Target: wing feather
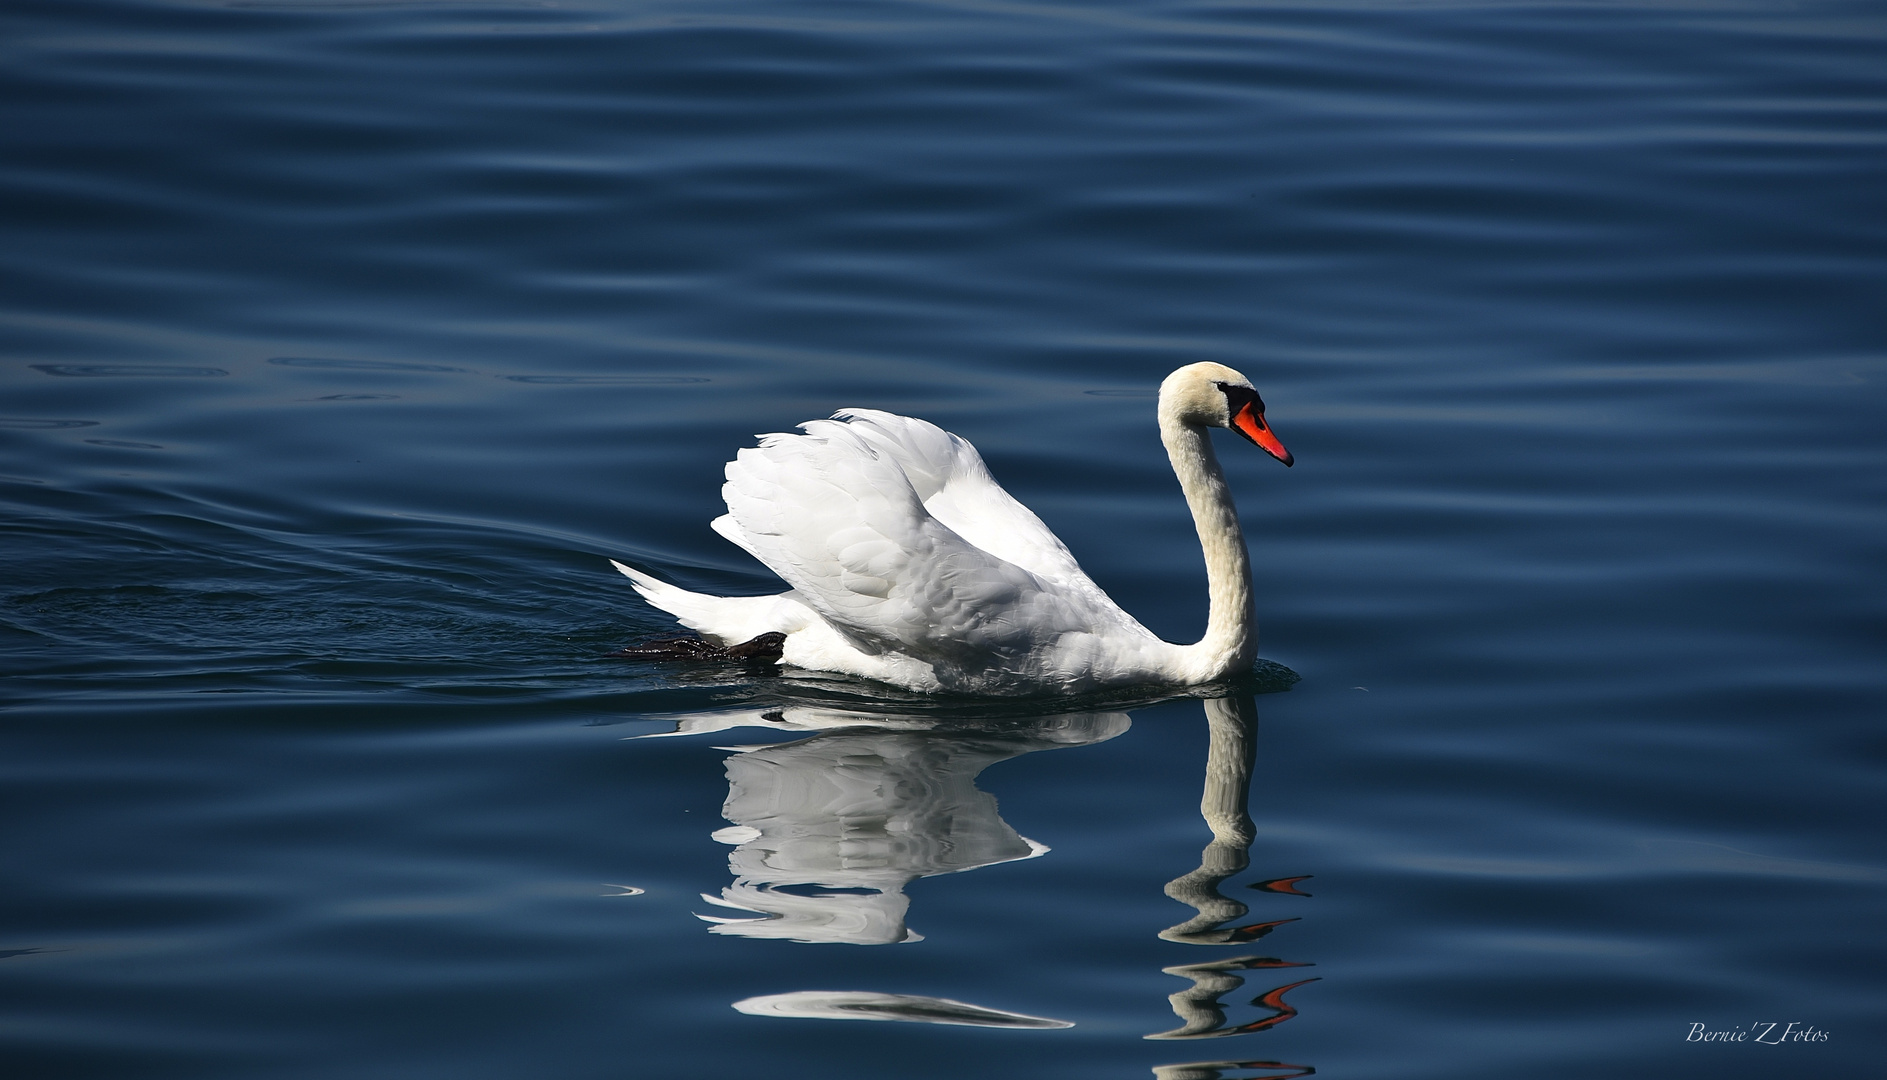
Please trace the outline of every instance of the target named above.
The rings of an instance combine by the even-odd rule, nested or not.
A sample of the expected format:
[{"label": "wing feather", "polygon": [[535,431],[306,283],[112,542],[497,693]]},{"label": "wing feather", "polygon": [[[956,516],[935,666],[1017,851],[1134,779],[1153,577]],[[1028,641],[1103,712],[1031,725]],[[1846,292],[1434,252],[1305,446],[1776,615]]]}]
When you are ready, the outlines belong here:
[{"label": "wing feather", "polygon": [[1059,551],[1066,564],[1053,569],[1086,578],[1047,528],[993,483],[968,444],[923,422],[854,410],[839,414],[852,421],[826,420],[802,424],[803,435],[768,434],[728,465],[723,493],[729,510],[722,532],[780,575],[853,646],[872,655],[899,651],[930,663],[987,665],[1006,656],[1020,660],[1066,633],[1095,629],[1095,613],[1085,597],[971,541],[927,508],[921,492],[943,495],[971,461],[982,476],[960,489],[991,505],[1013,504],[1038,534],[1021,547],[1031,554]]},{"label": "wing feather", "polygon": [[844,409],[834,415],[847,421],[857,437],[899,465],[926,511],[974,546],[1024,568],[1049,582],[1095,589],[1063,542],[1031,511],[996,482],[973,444],[926,421],[875,410]]}]

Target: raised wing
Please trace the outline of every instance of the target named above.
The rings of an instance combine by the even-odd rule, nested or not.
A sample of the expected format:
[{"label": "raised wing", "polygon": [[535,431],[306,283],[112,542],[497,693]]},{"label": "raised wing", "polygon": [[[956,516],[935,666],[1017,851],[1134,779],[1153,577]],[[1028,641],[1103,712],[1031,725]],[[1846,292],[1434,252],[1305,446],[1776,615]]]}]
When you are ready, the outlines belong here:
[{"label": "raised wing", "polygon": [[995,481],[973,444],[926,421],[875,410],[843,409],[834,418],[848,420],[851,433],[899,465],[926,511],[972,545],[1030,571],[1044,580],[1060,584],[1082,583],[1093,587],[1067,548],[1039,518]]},{"label": "raised wing", "polygon": [[771,434],[728,465],[723,493],[730,511],[714,528],[764,562],[856,647],[867,653],[901,652],[934,664],[986,665],[1007,656],[1019,659],[1071,632],[1110,630],[1127,617],[1086,578],[1067,551],[1038,519],[997,486],[970,445],[924,422],[866,410],[846,410],[839,419],[802,424],[803,435]]}]

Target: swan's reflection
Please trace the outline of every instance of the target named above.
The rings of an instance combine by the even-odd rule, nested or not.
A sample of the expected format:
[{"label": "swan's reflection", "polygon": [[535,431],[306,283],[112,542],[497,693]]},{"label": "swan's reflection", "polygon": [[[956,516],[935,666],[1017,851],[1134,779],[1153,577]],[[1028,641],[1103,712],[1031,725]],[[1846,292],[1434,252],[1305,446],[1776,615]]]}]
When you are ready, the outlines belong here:
[{"label": "swan's reflection", "polygon": [[[1199,1062],[1153,1067],[1156,1080],[1290,1080],[1315,1074],[1314,1067],[1271,1060],[1248,1061],[1223,1061]],[[1231,1070],[1254,1070],[1258,1071],[1233,1078]]]},{"label": "swan's reflection", "polygon": [[[1248,868],[1255,829],[1248,809],[1256,741],[1256,706],[1248,695],[1203,701],[1210,734],[1201,812],[1214,837],[1202,853],[1200,868],[1168,883],[1165,894],[1196,909],[1197,915],[1160,933],[1162,940],[1198,945],[1240,945],[1255,941],[1296,918],[1286,918],[1228,927],[1251,910],[1245,903],[1225,896],[1219,889],[1226,880]],[[1192,980],[1193,986],[1168,997],[1181,1027],[1145,1037],[1158,1040],[1204,1039],[1246,1034],[1273,1028],[1297,1015],[1297,1009],[1284,1000],[1284,993],[1316,979],[1304,979],[1278,986],[1256,997],[1251,1003],[1268,1013],[1247,1023],[1229,1024],[1222,998],[1245,984],[1241,971],[1310,966],[1269,957],[1246,956],[1164,968],[1163,972]],[[1252,887],[1272,894],[1308,896],[1295,887],[1305,876],[1262,881]],[[1197,1068],[1246,1067],[1232,1063],[1201,1063]]]},{"label": "swan's reflection", "polygon": [[[670,735],[702,734],[746,726],[807,735],[794,741],[728,747],[726,820],[714,838],[735,845],[728,862],[734,881],[707,901],[739,914],[703,917],[717,934],[821,943],[892,944],[921,939],[906,926],[909,881],[1041,855],[1047,848],[1018,834],[999,815],[994,797],[976,788],[975,779],[990,764],[1025,753],[1099,743],[1125,732],[1131,724],[1124,712],[1100,712],[961,722],[920,715],[796,706],[676,716]],[[1295,919],[1283,918],[1236,925],[1251,909],[1220,891],[1225,881],[1248,869],[1255,830],[1247,807],[1255,762],[1256,707],[1249,695],[1203,701],[1210,736],[1201,811],[1212,835],[1197,869],[1169,883],[1166,895],[1194,907],[1197,915],[1160,933],[1166,941],[1191,945],[1247,945]],[[761,996],[737,1002],[735,1008],[752,1015],[1032,1028],[1069,1027],[1066,1022],[941,998],[823,989]],[[1231,1024],[1222,998],[1244,985],[1246,972],[1308,965],[1268,957],[1240,956],[1162,969],[1193,984],[1168,998],[1182,1026],[1146,1037],[1167,1041],[1218,1038],[1269,1030],[1298,1014],[1283,996],[1312,979],[1287,982],[1253,998],[1259,1018]],[[1311,1067],[1266,1060],[1198,1062],[1155,1067],[1161,1080],[1253,1079],[1310,1075]],[[1301,876],[1267,880],[1250,886],[1272,896],[1304,896]]]},{"label": "swan's reflection", "polygon": [[919,1022],[944,1025],[1036,1029],[1060,1029],[1074,1026],[1071,1022],[988,1008],[944,998],[856,991],[803,991],[744,999],[734,1004],[735,1010],[751,1015],[809,1018]]},{"label": "swan's reflection", "polygon": [[709,902],[747,915],[702,917],[715,933],[816,943],[890,944],[922,940],[905,922],[909,901],[903,888],[915,879],[1034,857],[1048,849],[1018,834],[1000,817],[994,797],[976,788],[974,780],[990,764],[1026,753],[1096,743],[1124,733],[1131,723],[1124,713],[1075,713],[955,727],[931,718],[798,707],[678,718],[676,735],[741,726],[815,732],[809,739],[741,748],[725,762],[730,790],[722,814],[732,824],[713,835],[736,846],[728,861],[734,880]]},{"label": "swan's reflection", "polygon": [[1198,910],[1195,917],[1159,933],[1164,940],[1193,944],[1228,944],[1262,935],[1238,936],[1245,931],[1220,927],[1247,914],[1248,906],[1219,892],[1220,884],[1249,867],[1249,850],[1256,834],[1248,808],[1251,778],[1255,763],[1256,729],[1255,703],[1249,698],[1222,698],[1203,701],[1209,740],[1201,812],[1214,837],[1202,854],[1199,868],[1167,884],[1165,894]]}]

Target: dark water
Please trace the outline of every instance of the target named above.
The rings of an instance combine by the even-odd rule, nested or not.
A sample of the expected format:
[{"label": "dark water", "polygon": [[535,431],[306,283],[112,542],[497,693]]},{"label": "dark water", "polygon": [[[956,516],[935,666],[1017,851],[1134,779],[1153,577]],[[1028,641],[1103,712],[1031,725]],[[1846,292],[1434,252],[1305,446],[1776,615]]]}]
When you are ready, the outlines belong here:
[{"label": "dark water", "polygon": [[[1862,1077],[1887,1053],[1881,931],[1887,513],[1887,15],[1870,3],[1221,3],[273,2],[14,0],[0,18],[0,771],[8,804],[0,924],[0,1064],[16,1077],[908,1077]],[[1151,425],[1151,389],[1170,368],[1202,359],[1251,374],[1298,467],[1225,448],[1259,571],[1264,656],[1285,667],[1219,699],[948,704],[746,669],[631,666],[604,654],[670,626],[606,566],[611,555],[700,587],[760,593],[771,578],[711,532],[721,463],[752,436],[854,404],[920,414],[967,436],[1124,606],[1169,638],[1196,636],[1205,610],[1198,550]]]}]

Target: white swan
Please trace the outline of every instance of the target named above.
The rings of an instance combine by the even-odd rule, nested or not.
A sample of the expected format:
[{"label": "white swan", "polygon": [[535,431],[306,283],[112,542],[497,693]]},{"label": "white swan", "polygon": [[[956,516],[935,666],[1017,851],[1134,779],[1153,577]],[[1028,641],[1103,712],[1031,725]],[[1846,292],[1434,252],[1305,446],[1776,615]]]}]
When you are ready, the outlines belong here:
[{"label": "white swan", "polygon": [[785,634],[780,661],[799,668],[860,676],[923,692],[1014,694],[1075,691],[1129,684],[1193,685],[1217,681],[1248,668],[1256,654],[1249,559],[1232,500],[1206,429],[1225,426],[1289,466],[1294,459],[1266,426],[1263,402],[1246,378],[1223,364],[1199,363],[1180,368],[1162,382],[1157,406],[1161,436],[1193,515],[1206,563],[1210,604],[1206,635],[1190,646],[1164,642],[1138,623],[1088,578],[1067,549],[1038,518],[999,486],[971,444],[923,420],[852,408],[800,426],[804,434],[769,434],[728,464],[723,494],[729,510],[712,527],[777,573],[793,590],[768,597],[722,597],[688,592],[612,560],[644,598],[717,644],[734,645],[769,633]]}]

